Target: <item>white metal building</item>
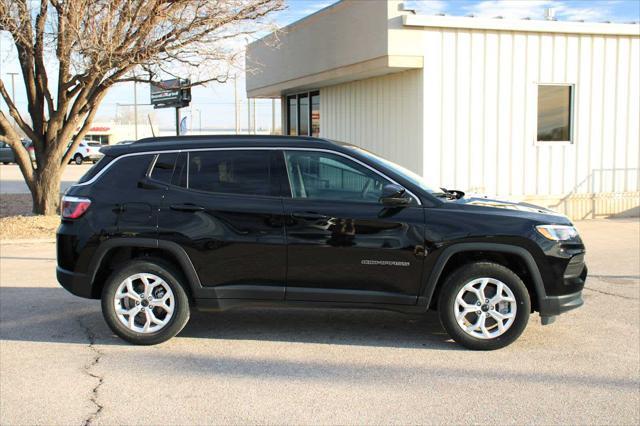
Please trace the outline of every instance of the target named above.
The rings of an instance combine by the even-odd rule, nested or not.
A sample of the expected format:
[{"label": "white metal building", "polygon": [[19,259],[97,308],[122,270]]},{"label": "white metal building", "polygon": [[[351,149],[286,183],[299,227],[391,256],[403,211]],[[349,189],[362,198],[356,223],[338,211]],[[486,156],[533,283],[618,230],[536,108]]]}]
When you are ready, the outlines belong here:
[{"label": "white metal building", "polygon": [[281,98],[285,133],[315,135],[358,144],[424,175],[430,181],[448,188],[532,201],[564,212],[575,218],[636,211],[640,203],[640,25],[628,24],[588,23],[535,20],[513,20],[415,15],[396,0],[367,2],[344,0],[249,45],[247,53],[247,96]]}]

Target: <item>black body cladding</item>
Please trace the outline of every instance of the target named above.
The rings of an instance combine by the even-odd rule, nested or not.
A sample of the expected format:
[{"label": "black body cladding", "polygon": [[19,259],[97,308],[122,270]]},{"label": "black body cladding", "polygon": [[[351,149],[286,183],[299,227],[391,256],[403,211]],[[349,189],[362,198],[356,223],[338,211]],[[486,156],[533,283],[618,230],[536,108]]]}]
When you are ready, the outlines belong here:
[{"label": "black body cladding", "polygon": [[[182,272],[191,301],[200,308],[220,308],[255,303],[384,308],[416,313],[435,307],[439,283],[456,267],[472,259],[497,261],[517,272],[531,294],[532,308],[546,318],[582,305],[581,292],[585,281],[584,246],[579,237],[563,243],[546,239],[534,229],[541,224],[572,225],[566,217],[532,206],[481,199],[451,200],[435,196],[381,163],[376,163],[349,146],[320,139],[298,137],[212,136],[208,137],[157,138],[102,149],[106,157],[65,195],[88,198],[93,202],[87,213],[77,219],[63,219],[58,232],[58,279],[65,288],[82,297],[99,298],[104,279],[114,265],[137,256],[162,256]],[[396,184],[406,189],[407,204],[385,205],[379,201],[384,184]]]}]

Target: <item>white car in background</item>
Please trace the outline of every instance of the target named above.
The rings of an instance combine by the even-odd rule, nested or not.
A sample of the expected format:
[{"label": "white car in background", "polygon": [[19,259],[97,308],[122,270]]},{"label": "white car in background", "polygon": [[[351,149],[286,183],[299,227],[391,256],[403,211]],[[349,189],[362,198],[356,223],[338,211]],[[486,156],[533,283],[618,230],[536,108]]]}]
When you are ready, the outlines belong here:
[{"label": "white car in background", "polygon": [[103,155],[100,151],[102,144],[99,142],[84,140],[83,139],[78,146],[70,162],[75,162],[75,164],[80,165],[85,161],[91,161],[95,164],[101,157],[102,159]]}]

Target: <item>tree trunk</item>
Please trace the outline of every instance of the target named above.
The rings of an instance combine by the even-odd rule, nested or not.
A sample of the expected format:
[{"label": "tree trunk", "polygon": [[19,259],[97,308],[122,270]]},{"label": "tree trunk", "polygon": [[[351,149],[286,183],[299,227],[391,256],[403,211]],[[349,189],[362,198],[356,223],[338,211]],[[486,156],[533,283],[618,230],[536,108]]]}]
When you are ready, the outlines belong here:
[{"label": "tree trunk", "polygon": [[32,190],[33,209],[32,210],[34,214],[49,215],[54,215],[59,214],[59,207],[61,195],[60,192],[60,186],[61,166],[49,165],[40,172],[36,171],[35,184]]}]

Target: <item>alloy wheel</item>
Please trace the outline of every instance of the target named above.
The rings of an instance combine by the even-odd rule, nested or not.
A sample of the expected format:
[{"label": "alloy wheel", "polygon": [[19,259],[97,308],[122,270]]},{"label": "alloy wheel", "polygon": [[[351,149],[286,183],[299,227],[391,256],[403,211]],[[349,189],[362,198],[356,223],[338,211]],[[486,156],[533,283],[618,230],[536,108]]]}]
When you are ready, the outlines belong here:
[{"label": "alloy wheel", "polygon": [[115,293],[113,302],[118,320],[130,330],[140,333],[154,333],[165,327],[169,322],[173,315],[175,304],[175,297],[169,285],[159,276],[149,273],[139,273],[130,276],[120,283]]},{"label": "alloy wheel", "polygon": [[461,288],[456,297],[453,309],[457,324],[466,334],[479,339],[492,339],[503,335],[513,324],[516,318],[517,306],[515,297],[511,289],[503,282],[493,278],[484,277],[475,279],[467,283]]}]

